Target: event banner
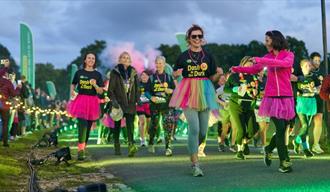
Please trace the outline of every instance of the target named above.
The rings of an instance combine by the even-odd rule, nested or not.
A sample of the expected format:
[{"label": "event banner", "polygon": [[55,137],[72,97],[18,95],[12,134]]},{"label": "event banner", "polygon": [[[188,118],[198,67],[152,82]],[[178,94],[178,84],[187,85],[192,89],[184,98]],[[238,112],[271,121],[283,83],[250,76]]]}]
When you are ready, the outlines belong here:
[{"label": "event banner", "polygon": [[49,96],[53,99],[55,99],[57,94],[55,85],[53,81],[46,81],[46,84]]},{"label": "event banner", "polygon": [[[69,78],[70,82],[68,82],[71,86],[71,84],[75,74],[78,70],[78,66],[75,64],[71,64],[69,69],[70,71],[70,80]],[[69,97],[67,98],[71,98],[71,92],[70,94],[71,90],[71,87],[69,90]]]},{"label": "event banner", "polygon": [[187,42],[186,41],[186,37],[184,33],[176,33],[176,37],[179,44],[179,45],[181,52],[183,52],[187,50],[188,48]]},{"label": "event banner", "polygon": [[24,75],[29,83],[31,84],[32,88],[35,88],[35,67],[34,58],[33,41],[32,34],[29,28],[26,24],[21,23],[20,26],[20,59],[21,71],[21,75]]}]

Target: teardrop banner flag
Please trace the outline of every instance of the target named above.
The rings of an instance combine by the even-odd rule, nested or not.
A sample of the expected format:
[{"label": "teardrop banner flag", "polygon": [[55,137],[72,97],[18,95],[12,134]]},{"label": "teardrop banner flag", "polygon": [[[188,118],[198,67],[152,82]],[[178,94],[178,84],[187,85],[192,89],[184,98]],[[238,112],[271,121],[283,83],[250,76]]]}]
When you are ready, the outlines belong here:
[{"label": "teardrop banner flag", "polygon": [[20,61],[21,71],[21,75],[24,75],[29,83],[31,84],[32,88],[35,88],[35,69],[34,56],[33,43],[33,39],[31,31],[27,25],[21,22],[20,27]]},{"label": "teardrop banner flag", "polygon": [[75,74],[78,70],[78,68],[76,64],[72,64],[70,67],[70,84],[71,84]]},{"label": "teardrop banner flag", "polygon": [[49,96],[53,99],[55,99],[57,94],[56,89],[54,82],[50,81],[46,81],[46,84]]},{"label": "teardrop banner flag", "polygon": [[176,37],[179,44],[179,45],[181,52],[183,52],[187,50],[188,49],[188,45],[187,45],[185,33],[176,33]]},{"label": "teardrop banner flag", "polygon": [[[70,80],[69,84],[71,85],[73,79],[75,74],[78,70],[78,66],[75,64],[71,64],[69,68],[70,72],[70,75],[69,79],[70,77],[69,81]],[[68,95],[70,96],[68,98],[72,97],[71,96],[71,92],[70,94],[71,89],[70,87]]]}]

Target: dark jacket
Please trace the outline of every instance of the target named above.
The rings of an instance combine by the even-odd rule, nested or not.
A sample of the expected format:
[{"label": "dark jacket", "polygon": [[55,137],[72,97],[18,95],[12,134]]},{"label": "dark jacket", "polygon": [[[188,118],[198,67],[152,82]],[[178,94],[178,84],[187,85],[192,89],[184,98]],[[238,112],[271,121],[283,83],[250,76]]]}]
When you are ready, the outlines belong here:
[{"label": "dark jacket", "polygon": [[123,71],[124,69],[122,64],[118,64],[111,72],[110,76],[110,80],[108,91],[108,95],[111,101],[114,102],[118,103],[122,109],[124,113],[133,114],[137,113],[136,112],[136,103],[139,101],[140,95],[139,83],[137,73],[134,67],[130,66],[129,66],[127,70],[129,75],[129,80],[128,80],[130,85],[129,90],[127,94],[125,93],[124,82]]}]

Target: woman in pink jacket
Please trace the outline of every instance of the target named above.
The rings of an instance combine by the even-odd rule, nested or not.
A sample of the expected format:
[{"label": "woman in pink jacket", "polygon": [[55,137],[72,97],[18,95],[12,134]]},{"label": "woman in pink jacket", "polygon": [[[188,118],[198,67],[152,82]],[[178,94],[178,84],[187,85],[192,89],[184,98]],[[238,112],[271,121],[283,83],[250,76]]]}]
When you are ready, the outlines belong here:
[{"label": "woman in pink jacket", "polygon": [[265,151],[264,161],[267,166],[271,166],[271,155],[274,148],[277,147],[280,161],[279,171],[283,173],[291,172],[292,171],[290,159],[288,154],[288,150],[285,144],[285,134],[287,125],[289,120],[295,117],[294,102],[293,93],[290,80],[291,70],[293,66],[294,58],[294,54],[288,50],[288,44],[285,38],[280,31],[274,30],[266,32],[265,37],[265,45],[269,53],[262,57],[256,57],[252,58],[253,66],[251,67],[232,67],[232,72],[239,73],[244,73],[255,74],[267,67],[267,80],[265,90],[265,94],[260,105],[259,112],[259,116],[270,116],[276,127],[276,132],[271,139],[269,145],[265,147],[264,151]]}]

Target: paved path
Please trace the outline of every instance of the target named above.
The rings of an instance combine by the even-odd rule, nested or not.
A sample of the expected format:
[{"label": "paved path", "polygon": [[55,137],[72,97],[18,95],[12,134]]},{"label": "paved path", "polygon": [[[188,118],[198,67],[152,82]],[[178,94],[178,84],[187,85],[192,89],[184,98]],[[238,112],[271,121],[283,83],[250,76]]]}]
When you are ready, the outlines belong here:
[{"label": "paved path", "polygon": [[220,191],[319,191],[330,191],[330,154],[315,157],[311,159],[305,159],[300,155],[292,155],[294,172],[287,174],[282,174],[277,171],[279,164],[278,159],[275,159],[271,167],[266,167],[263,163],[262,155],[252,148],[252,153],[248,156],[246,160],[236,160],[234,154],[229,152],[221,153],[217,151],[217,146],[215,141],[210,141],[206,148],[207,157],[201,159],[201,166],[205,174],[205,177],[195,178],[191,176],[191,170],[186,148],[186,141],[181,141],[174,143],[174,156],[165,158],[164,153],[163,145],[156,146],[156,154],[149,154],[146,148],[141,148],[134,158],[127,158],[127,146],[122,147],[123,156],[113,156],[113,145],[90,145],[88,151],[95,160],[116,176],[122,178],[127,185],[138,192],[183,192],[187,191],[192,192],[199,191],[203,192]]}]

